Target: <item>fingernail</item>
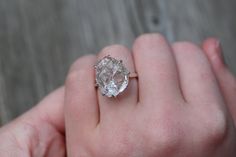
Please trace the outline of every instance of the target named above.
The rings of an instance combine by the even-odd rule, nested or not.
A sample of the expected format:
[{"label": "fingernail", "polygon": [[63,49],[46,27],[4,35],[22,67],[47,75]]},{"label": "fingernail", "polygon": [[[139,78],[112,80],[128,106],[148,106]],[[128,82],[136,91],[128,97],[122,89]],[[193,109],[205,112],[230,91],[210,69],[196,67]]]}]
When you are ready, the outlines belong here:
[{"label": "fingernail", "polygon": [[215,43],[215,49],[218,56],[222,63],[224,64],[225,62],[223,54],[223,52],[220,40],[216,40]]}]

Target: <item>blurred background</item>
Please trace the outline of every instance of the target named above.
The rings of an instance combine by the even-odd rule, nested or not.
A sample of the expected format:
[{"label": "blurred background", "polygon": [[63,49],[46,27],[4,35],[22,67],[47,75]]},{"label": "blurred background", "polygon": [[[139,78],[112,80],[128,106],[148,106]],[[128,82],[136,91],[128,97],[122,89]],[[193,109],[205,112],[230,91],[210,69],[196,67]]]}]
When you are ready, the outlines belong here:
[{"label": "blurred background", "polygon": [[199,44],[207,37],[211,36],[220,38],[224,49],[224,55],[227,63],[233,72],[236,73],[236,0],[0,0],[0,125],[5,123],[30,108],[51,91],[63,84],[69,67],[77,58],[83,55],[91,53],[95,54],[103,47],[114,43],[121,44],[131,47],[132,43],[136,37],[143,33],[152,32],[159,32],[165,35],[170,42],[181,40],[189,40]]}]

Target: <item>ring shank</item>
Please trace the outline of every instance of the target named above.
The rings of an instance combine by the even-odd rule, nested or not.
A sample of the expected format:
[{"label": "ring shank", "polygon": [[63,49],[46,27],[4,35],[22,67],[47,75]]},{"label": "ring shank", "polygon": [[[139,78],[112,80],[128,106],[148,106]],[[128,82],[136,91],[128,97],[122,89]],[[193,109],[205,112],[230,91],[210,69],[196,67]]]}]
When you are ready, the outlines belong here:
[{"label": "ring shank", "polygon": [[130,73],[129,76],[129,78],[137,78],[138,76],[138,74],[136,73]]}]

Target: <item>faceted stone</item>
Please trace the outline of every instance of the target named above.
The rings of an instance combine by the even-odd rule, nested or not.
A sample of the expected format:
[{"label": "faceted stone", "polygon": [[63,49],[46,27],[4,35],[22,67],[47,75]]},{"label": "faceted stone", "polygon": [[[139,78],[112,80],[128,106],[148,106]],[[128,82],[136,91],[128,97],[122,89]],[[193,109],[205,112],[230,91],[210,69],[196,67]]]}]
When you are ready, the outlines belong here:
[{"label": "faceted stone", "polygon": [[110,97],[114,96],[115,97],[120,93],[124,91],[128,85],[129,77],[129,73],[128,71],[123,64],[122,61],[116,60],[116,59],[109,56],[106,56],[98,62],[95,66],[96,76],[96,83],[98,86],[102,94],[107,96]]}]

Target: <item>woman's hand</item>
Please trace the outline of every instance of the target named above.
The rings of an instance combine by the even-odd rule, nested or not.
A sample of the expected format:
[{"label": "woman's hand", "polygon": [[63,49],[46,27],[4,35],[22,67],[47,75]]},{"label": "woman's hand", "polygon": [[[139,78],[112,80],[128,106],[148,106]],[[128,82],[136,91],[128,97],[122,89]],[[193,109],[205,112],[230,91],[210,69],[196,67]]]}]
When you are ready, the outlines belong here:
[{"label": "woman's hand", "polygon": [[[172,46],[167,42],[163,36],[156,34],[148,34],[140,37],[135,41],[132,52],[122,46],[111,46],[106,48],[97,56],[86,56],[81,58],[72,66],[66,82],[65,94],[65,116],[67,147],[68,155],[72,157],[82,156],[85,157],[95,156],[104,157],[138,157],[142,156],[149,157],[181,157],[185,156],[198,157],[210,157],[235,156],[236,150],[236,132],[232,118],[228,111],[228,105],[235,105],[235,97],[233,102],[226,101],[227,97],[223,97],[216,77],[213,69],[206,55],[202,49],[191,43],[187,42],[174,43]],[[132,79],[127,90],[116,98],[108,98],[103,96],[94,87],[94,70],[92,67],[98,59],[108,55],[121,59],[131,72],[137,71],[138,75],[138,80]],[[232,77],[232,85],[234,85],[233,95],[235,95],[235,79]]]},{"label": "woman's hand", "polygon": [[[122,46],[109,46],[96,56],[86,56],[79,59],[72,65],[65,86],[65,92],[61,88],[43,101],[36,107],[24,115],[0,130],[0,152],[1,156],[42,156],[65,156],[65,149],[69,157],[161,157],[181,157],[185,156],[198,157],[210,157],[235,156],[236,138],[235,124],[236,118],[236,97],[236,83],[235,79],[225,66],[220,58],[221,48],[214,38],[205,41],[202,48],[188,42],[180,42],[170,45],[160,34],[147,34],[138,38],[135,42],[131,53],[128,49]],[[101,95],[94,86],[95,79],[93,66],[98,59],[110,54],[113,58],[122,59],[126,67],[132,72],[138,72],[138,80],[132,78],[128,87],[122,94],[115,98],[108,98]],[[66,138],[66,145],[64,141],[64,131]]]}]

